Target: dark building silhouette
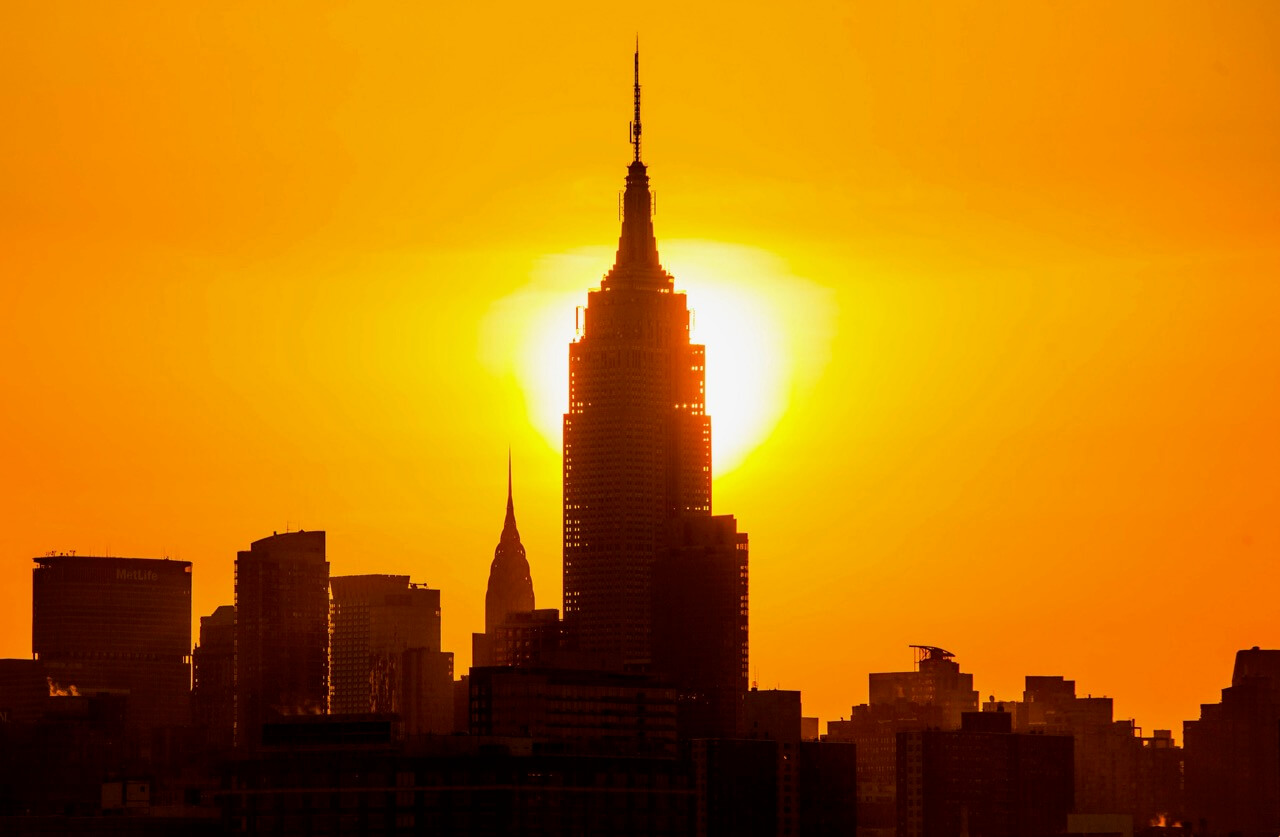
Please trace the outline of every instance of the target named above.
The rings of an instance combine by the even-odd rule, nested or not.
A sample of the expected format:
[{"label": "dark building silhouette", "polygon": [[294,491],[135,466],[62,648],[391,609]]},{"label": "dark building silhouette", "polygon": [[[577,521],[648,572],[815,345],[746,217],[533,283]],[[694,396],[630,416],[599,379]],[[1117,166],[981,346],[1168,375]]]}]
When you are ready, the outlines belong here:
[{"label": "dark building silhouette", "polygon": [[491,636],[492,664],[498,666],[543,667],[563,665],[562,625],[557,609],[541,609],[528,612],[512,613],[496,628]]},{"label": "dark building silhouette", "polygon": [[745,695],[743,739],[694,739],[690,747],[698,799],[696,833],[702,837],[752,835],[821,837],[856,834],[857,811],[856,745],[845,743],[802,741],[801,693],[794,690],[752,690]]},{"label": "dark building silhouette", "polygon": [[645,675],[557,668],[484,667],[470,669],[470,731],[473,735],[528,738],[538,741],[542,748],[565,752],[628,755],[674,756],[676,747],[675,691]]},{"label": "dark building silhouette", "polygon": [[763,690],[753,689],[744,696],[742,738],[768,741],[774,744],[773,794],[776,798],[775,829],[777,834],[790,835],[800,833],[799,817],[800,813],[798,771],[798,753],[801,741],[802,712],[801,693],[795,690]]},{"label": "dark building silhouette", "polygon": [[46,711],[51,689],[51,685],[44,672],[44,668],[39,660],[25,659],[0,659],[0,730],[11,724],[32,724],[39,720]]},{"label": "dark building silhouette", "polygon": [[899,837],[957,837],[980,834],[984,837],[1048,837],[1064,833],[1073,804],[1072,740],[1066,736],[1013,733],[1009,713],[964,713],[960,730],[924,730],[899,733],[897,747],[898,790],[896,799]]},{"label": "dark building silhouette", "polygon": [[895,837],[898,812],[896,798],[898,774],[896,750],[899,732],[933,729],[953,730],[959,728],[963,713],[978,710],[978,694],[973,688],[973,676],[960,671],[950,652],[930,646],[913,646],[916,652],[916,670],[907,672],[873,673],[869,675],[869,704],[853,706],[849,721],[833,721],[828,724],[828,740],[856,743],[859,799],[858,821],[860,837]]},{"label": "dark building silhouette", "polygon": [[150,731],[160,727],[190,724],[191,632],[191,563],[164,559],[111,558],[62,555],[36,558],[33,574],[32,646],[53,691],[75,691],[82,695],[105,692],[124,696],[126,728],[137,735],[143,746],[149,746]]},{"label": "dark building silhouette", "polygon": [[1223,689],[1221,703],[1202,705],[1200,719],[1184,723],[1186,800],[1189,823],[1198,827],[1197,834],[1255,836],[1280,834],[1280,650],[1265,650],[1255,647],[1237,652],[1230,687]]},{"label": "dark building silhouette", "polygon": [[500,664],[495,657],[494,645],[497,632],[510,616],[535,611],[535,599],[529,564],[517,528],[514,510],[510,458],[508,468],[508,493],[506,515],[502,532],[491,564],[485,603],[485,633],[473,635],[473,666],[486,666]]},{"label": "dark building silhouette", "polygon": [[640,91],[636,53],[634,156],[627,173],[622,226],[615,263],[588,298],[581,335],[569,348],[569,403],[563,426],[564,536],[564,622],[582,651],[607,654],[617,665],[644,671],[652,662],[652,573],[654,563],[667,546],[671,521],[680,514],[711,515],[711,423],[705,411],[705,348],[690,343],[690,319],[684,295],[675,291],[672,277],[660,263],[651,217],[652,203],[646,166],[640,159]]},{"label": "dark building silhouette", "polygon": [[459,726],[456,721],[455,701],[454,660],[453,653],[434,651],[424,648],[410,648],[402,651],[397,708],[406,735],[445,734],[466,730],[465,726]]},{"label": "dark building silhouette", "polygon": [[1171,730],[1155,729],[1152,736],[1139,738],[1142,747],[1136,779],[1135,826],[1140,827],[1143,823],[1162,822],[1171,823],[1182,822],[1186,814],[1184,770],[1185,771],[1184,749],[1175,745]]},{"label": "dark building silhouette", "polygon": [[672,519],[667,550],[660,554],[653,566],[653,671],[679,686],[680,729],[682,738],[737,737],[742,718],[742,703],[748,680],[748,536],[738,533],[734,517],[685,514]]},{"label": "dark building silhouette", "polygon": [[978,711],[979,696],[973,685],[973,676],[961,672],[951,653],[943,649],[929,646],[913,646],[917,653],[917,670],[907,672],[873,673],[869,675],[869,704],[891,704],[898,701],[939,707],[944,714],[944,726],[952,729],[960,727],[962,713]]},{"label": "dark building silhouette", "polygon": [[779,834],[778,779],[778,747],[776,742],[765,740],[725,739],[697,739],[691,743],[697,791],[697,837],[774,837]]},{"label": "dark building silhouette", "polygon": [[824,741],[801,741],[798,746],[798,768],[796,775],[800,790],[798,802],[800,833],[803,837],[850,837],[857,833],[857,764],[855,744]]},{"label": "dark building silhouette", "polygon": [[113,773],[135,770],[148,764],[135,729],[132,734],[127,723],[129,694],[122,691],[103,691],[82,695],[50,694],[45,683],[45,696],[37,718],[26,717],[0,726],[0,834],[22,834],[27,826],[37,833],[75,833],[71,824],[38,818],[95,816],[101,809],[103,781]]},{"label": "dark building silhouette", "polygon": [[1175,746],[1169,731],[1159,731],[1151,738],[1143,738],[1133,720],[1115,720],[1111,697],[1076,696],[1075,682],[1060,676],[1028,676],[1022,701],[997,702],[993,699],[984,704],[985,713],[1009,713],[1014,731],[1071,736],[1074,742],[1075,812],[1081,814],[1112,814],[1129,816],[1135,826],[1142,826],[1161,815],[1180,816],[1183,809],[1181,772],[1183,751]]},{"label": "dark building silhouette", "polygon": [[253,542],[249,551],[239,551],[236,562],[236,746],[255,746],[260,740],[262,724],[281,716],[326,713],[329,693],[329,566],[325,558],[325,532],[297,532],[278,534]]},{"label": "dark building silhouette", "polygon": [[207,745],[217,749],[230,748],[234,743],[235,712],[235,608],[232,604],[217,607],[212,615],[201,617],[199,642],[193,652],[193,678],[192,701],[193,723]]},{"label": "dark building silhouette", "polygon": [[694,794],[686,767],[677,759],[642,756],[598,756],[536,752],[526,742],[465,736],[436,737],[407,743],[395,740],[392,723],[382,716],[295,718],[292,723],[268,726],[269,746],[226,765],[216,798],[230,833],[290,835],[342,834],[347,835],[429,834],[501,837],[505,835],[685,837],[691,833]]},{"label": "dark building silhouette", "polygon": [[441,650],[441,624],[440,591],[421,584],[411,583],[408,575],[357,575],[331,577],[330,711],[336,714],[403,712],[403,683],[402,656],[407,649],[421,649],[425,652],[439,654]]}]

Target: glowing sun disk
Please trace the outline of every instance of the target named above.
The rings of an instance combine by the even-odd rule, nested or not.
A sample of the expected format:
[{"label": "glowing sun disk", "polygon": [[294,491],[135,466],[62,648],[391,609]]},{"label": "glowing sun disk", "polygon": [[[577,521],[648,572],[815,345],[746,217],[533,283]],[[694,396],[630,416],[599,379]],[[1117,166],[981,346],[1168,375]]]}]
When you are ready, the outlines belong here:
[{"label": "glowing sun disk", "polygon": [[[664,264],[674,276],[677,289],[686,293],[691,315],[691,340],[706,345],[706,402],[712,425],[713,470],[718,476],[736,467],[767,438],[785,412],[795,389],[814,380],[824,360],[829,336],[829,315],[814,314],[831,308],[825,289],[788,274],[785,265],[764,250],[713,242],[677,240],[663,243]],[[575,337],[574,309],[586,305],[586,289],[607,268],[613,252],[600,246],[545,258],[536,266],[529,284],[495,303],[482,327],[482,352],[491,370],[516,377],[530,419],[551,446],[560,447],[563,415],[568,399],[567,346]]]}]

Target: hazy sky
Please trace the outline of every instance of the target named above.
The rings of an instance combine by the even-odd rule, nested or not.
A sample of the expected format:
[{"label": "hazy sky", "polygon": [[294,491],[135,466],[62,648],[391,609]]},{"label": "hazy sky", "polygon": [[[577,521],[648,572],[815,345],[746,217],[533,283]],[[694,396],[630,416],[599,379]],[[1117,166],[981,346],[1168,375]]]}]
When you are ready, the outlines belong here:
[{"label": "hazy sky", "polygon": [[465,668],[504,511],[507,445],[514,453],[517,514],[541,607],[560,605],[560,453],[557,429],[575,310],[610,264],[626,162],[633,37],[641,32],[646,158],[658,197],[659,250],[689,298],[705,343],[717,460],[714,506],[751,534],[751,671],[763,687],[802,688],[806,713],[835,719],[866,698],[866,673],[910,667],[909,642],[950,648],[985,696],[1020,697],[1024,674],[1064,674],[1147,729],[1180,725],[1227,684],[1235,649],[1280,646],[1275,604],[1280,550],[1280,4],[1161,3],[716,4],[6,3],[0,11],[0,428],[4,463],[0,526],[0,655],[30,654],[30,558],[55,550],[194,561],[194,617],[232,601],[234,553],[276,529],[326,529],[332,573],[399,572],[443,589],[445,646]]}]

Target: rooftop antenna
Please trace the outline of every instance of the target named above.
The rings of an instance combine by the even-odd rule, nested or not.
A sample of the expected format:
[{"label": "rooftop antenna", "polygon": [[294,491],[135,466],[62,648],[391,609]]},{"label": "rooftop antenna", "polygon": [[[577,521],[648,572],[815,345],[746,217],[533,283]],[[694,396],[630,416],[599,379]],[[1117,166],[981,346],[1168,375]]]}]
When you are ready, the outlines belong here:
[{"label": "rooftop antenna", "polygon": [[630,127],[630,136],[634,151],[634,162],[640,162],[641,126],[640,104],[641,100],[641,90],[639,80],[639,58],[638,37],[637,33],[634,60],[634,119]]}]

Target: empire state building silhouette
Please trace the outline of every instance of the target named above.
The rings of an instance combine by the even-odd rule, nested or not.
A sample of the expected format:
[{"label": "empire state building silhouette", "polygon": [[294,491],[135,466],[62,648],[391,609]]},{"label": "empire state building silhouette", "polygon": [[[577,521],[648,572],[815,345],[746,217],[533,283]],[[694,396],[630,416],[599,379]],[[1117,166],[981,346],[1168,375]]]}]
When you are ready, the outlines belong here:
[{"label": "empire state building silhouette", "polygon": [[579,648],[614,666],[669,675],[687,692],[712,670],[719,671],[715,684],[736,694],[746,687],[746,535],[737,533],[733,518],[711,516],[711,426],[705,410],[705,350],[690,341],[690,316],[684,297],[660,262],[653,227],[649,177],[641,156],[639,57],[635,56],[634,115],[630,135],[634,154],[626,176],[623,219],[615,263],[588,298],[581,335],[569,348],[569,403],[563,426],[564,530],[564,609],[566,628]]}]

